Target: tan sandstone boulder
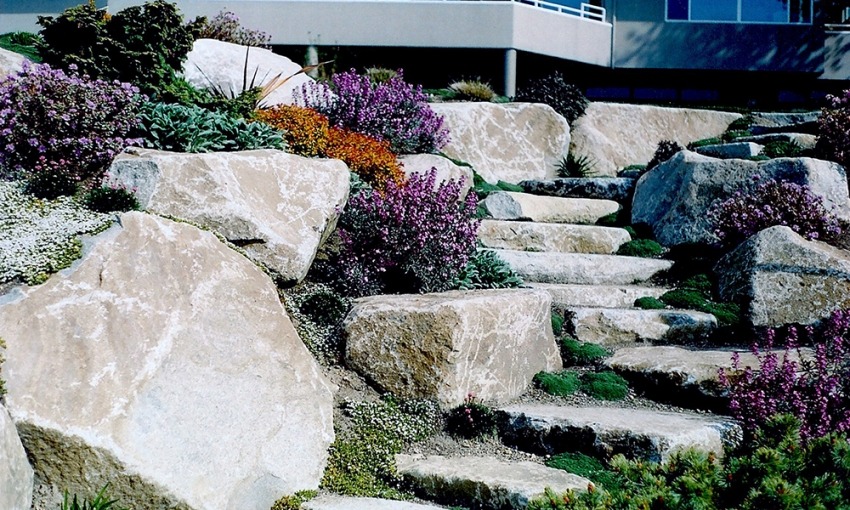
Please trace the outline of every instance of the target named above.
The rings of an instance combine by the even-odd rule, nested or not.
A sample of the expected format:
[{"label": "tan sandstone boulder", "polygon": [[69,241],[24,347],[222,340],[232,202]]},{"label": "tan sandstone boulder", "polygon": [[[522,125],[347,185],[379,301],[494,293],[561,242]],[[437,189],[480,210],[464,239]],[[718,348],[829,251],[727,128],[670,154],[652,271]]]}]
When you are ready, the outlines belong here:
[{"label": "tan sandstone boulder", "polygon": [[346,202],[349,190],[349,173],[345,164],[338,160],[310,159],[275,150],[262,150],[226,153],[190,154],[134,149],[132,154],[123,154],[116,159],[109,171],[111,178],[137,190],[136,196],[147,211],[191,221],[220,233],[230,241],[242,247],[250,257],[264,264],[287,280],[300,280],[304,278],[324,237],[333,229],[340,209]]},{"label": "tan sandstone boulder", "polygon": [[[0,328],[8,346],[4,371],[8,386],[7,405],[35,467],[39,493],[57,496],[65,489],[72,493],[92,494],[108,482],[110,493],[132,509],[267,510],[280,495],[317,488],[334,434],[332,423],[332,390],[295,331],[282,306],[273,282],[252,263],[220,242],[212,233],[151,215],[133,212],[121,215],[120,224],[101,235],[78,263],[39,286],[20,289],[5,297],[0,309]],[[56,500],[40,502],[43,508],[56,508]]]},{"label": "tan sandstone boulder", "polygon": [[684,146],[691,142],[721,135],[734,120],[740,118],[741,114],[707,110],[596,102],[589,104],[584,115],[575,122],[570,151],[579,156],[585,156],[594,161],[593,171],[599,175],[615,176],[618,170],[633,164],[646,164],[651,160],[659,142],[663,140],[673,140]]},{"label": "tan sandstone boulder", "polygon": [[551,298],[547,292],[533,289],[509,289],[505,290],[460,291],[420,295],[383,295],[358,299],[343,324],[347,335],[346,364],[385,390],[401,397],[433,398],[448,406],[461,404],[469,393],[474,393],[481,401],[504,402],[521,395],[538,371],[553,371],[561,368],[561,359],[552,333],[550,316]]},{"label": "tan sandstone boulder", "polygon": [[570,129],[566,120],[548,105],[528,103],[512,103],[500,104],[476,102],[472,103],[437,103],[430,105],[434,111],[445,118],[445,125],[450,131],[450,143],[442,150],[450,157],[467,162],[488,182],[495,183],[500,180],[515,183],[525,180],[542,180],[556,177],[556,165],[567,154],[570,143]]},{"label": "tan sandstone boulder", "polygon": [[0,404],[0,508],[7,510],[30,510],[32,501],[33,483],[33,471],[27,459],[26,453],[11,418],[4,407]]}]

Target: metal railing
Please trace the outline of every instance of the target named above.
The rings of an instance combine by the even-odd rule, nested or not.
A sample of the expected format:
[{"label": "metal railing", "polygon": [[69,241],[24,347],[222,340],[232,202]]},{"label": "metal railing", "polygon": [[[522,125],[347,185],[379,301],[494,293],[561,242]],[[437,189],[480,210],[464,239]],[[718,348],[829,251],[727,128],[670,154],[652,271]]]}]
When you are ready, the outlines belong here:
[{"label": "metal railing", "polygon": [[[543,0],[502,0],[536,7],[547,10],[559,12],[559,13],[582,18],[602,22],[606,22],[606,10],[604,7],[592,5],[587,3],[581,3],[579,8],[566,6]],[[470,1],[478,1],[476,0],[442,0],[445,1],[459,1],[463,2]]]}]

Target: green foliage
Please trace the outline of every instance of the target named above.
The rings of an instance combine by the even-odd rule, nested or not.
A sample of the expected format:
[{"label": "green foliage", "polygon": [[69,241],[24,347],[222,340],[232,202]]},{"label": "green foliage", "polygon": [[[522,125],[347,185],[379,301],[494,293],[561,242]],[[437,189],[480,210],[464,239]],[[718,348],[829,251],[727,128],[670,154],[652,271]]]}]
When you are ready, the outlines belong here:
[{"label": "green foliage", "polygon": [[318,492],[314,490],[304,490],[296,492],[292,495],[285,495],[276,501],[271,508],[271,510],[299,510],[302,508],[302,504],[314,498],[318,495]]},{"label": "green foliage", "polygon": [[749,130],[731,130],[725,132],[722,136],[723,142],[730,142],[734,141],[739,138],[748,137],[753,135]]},{"label": "green foliage", "polygon": [[637,308],[650,310],[657,309],[664,309],[668,306],[665,303],[654,297],[646,296],[635,299],[634,306]]},{"label": "green foliage", "polygon": [[700,273],[689,277],[677,285],[677,288],[694,290],[702,293],[706,296],[710,296],[713,289],[713,284],[709,276],[704,273]]},{"label": "green foliage", "polygon": [[794,157],[799,157],[803,155],[803,149],[796,143],[792,141],[772,141],[765,144],[761,155],[767,156],[769,158]]},{"label": "green foliage", "polygon": [[620,246],[617,252],[618,255],[630,256],[648,258],[656,258],[662,255],[665,251],[664,247],[655,241],[648,239],[633,239]]},{"label": "green foliage", "polygon": [[142,139],[145,147],[178,152],[191,152],[236,151],[269,148],[285,150],[286,145],[281,132],[262,122],[250,122],[195,106],[158,103],[148,103],[143,106],[140,116],[141,125],[137,134]]},{"label": "green foliage", "polygon": [[112,212],[124,212],[133,210],[136,211],[141,208],[139,203],[132,191],[128,190],[122,185],[104,185],[90,190],[82,199],[85,206],[94,211],[103,213]]},{"label": "green foliage", "polygon": [[734,325],[740,323],[740,310],[739,306],[733,303],[716,303],[710,300],[704,292],[699,290],[684,288],[677,288],[662,295],[659,299],[664,303],[672,307],[693,310],[713,314],[721,325]]},{"label": "green foliage", "polygon": [[523,187],[500,180],[495,185],[488,182],[476,172],[473,171],[473,191],[475,191],[479,199],[482,200],[488,195],[493,192],[499,191],[524,192]]},{"label": "green foliage", "polygon": [[524,284],[521,277],[516,274],[509,265],[504,261],[493,250],[480,250],[474,255],[457,277],[456,287],[461,290],[484,289],[516,288]]},{"label": "green foliage", "polygon": [[553,333],[556,337],[559,337],[563,331],[564,318],[561,314],[552,312],[551,315],[551,322]]},{"label": "green foliage", "polygon": [[658,145],[652,159],[649,162],[646,166],[646,170],[648,171],[654,168],[660,164],[667,161],[685,148],[683,147],[675,141],[671,140],[661,140]]},{"label": "green foliage", "polygon": [[590,372],[582,374],[581,379],[582,383],[581,390],[591,396],[601,400],[623,400],[628,394],[628,384],[625,379],[613,372],[609,371],[601,372]]},{"label": "green foliage", "polygon": [[546,460],[545,464],[549,467],[562,470],[588,479],[609,491],[615,491],[622,483],[617,474],[607,468],[603,463],[596,459],[581,453],[573,452],[568,452],[556,455]]},{"label": "green foliage", "polygon": [[561,354],[563,361],[566,366],[581,366],[592,365],[611,355],[606,349],[597,344],[580,342],[572,337],[565,337],[561,339],[560,348]]},{"label": "green foliage", "polygon": [[538,372],[533,379],[537,386],[547,393],[556,396],[568,396],[578,391],[582,384],[577,374],[571,371],[563,371],[558,373]]},{"label": "green foliage", "polygon": [[338,431],[336,439],[330,448],[328,463],[320,485],[323,489],[346,495],[400,499],[403,495],[392,486],[398,481],[394,458],[405,446],[424,439],[436,431],[439,420],[439,408],[435,403],[421,400],[397,401],[391,397],[386,397],[380,401],[372,402],[346,403],[343,410],[351,418],[351,427],[346,431]]},{"label": "green foliage", "polygon": [[574,178],[585,178],[594,176],[593,168],[594,164],[592,159],[585,155],[577,156],[570,152],[556,165],[556,170],[559,177]]},{"label": "green foliage", "polygon": [[692,151],[700,147],[723,144],[724,140],[719,137],[714,137],[710,138],[702,139],[689,143],[687,146],[687,149]]},{"label": "green foliage", "polygon": [[641,170],[645,170],[647,165],[643,164],[632,164],[623,168],[621,171]]},{"label": "green foliage", "polygon": [[490,85],[479,80],[463,80],[455,82],[449,85],[448,89],[454,93],[454,99],[465,101],[489,102],[495,100],[497,95]]},{"label": "green foliage", "polygon": [[497,424],[495,414],[492,408],[476,401],[475,395],[470,393],[466,398],[463,404],[450,410],[446,418],[446,429],[451,435],[468,439],[472,439],[487,435],[492,435],[496,433]]},{"label": "green foliage", "polygon": [[76,64],[80,72],[96,78],[134,83],[146,94],[159,94],[180,69],[188,53],[192,48],[194,38],[191,27],[183,22],[183,17],[175,4],[162,0],[152,0],[141,6],[128,7],[110,16],[103,10],[96,9],[93,4],[84,4],[67,9],[57,17],[39,17],[39,24],[43,27],[40,33],[43,39],[38,48],[45,62],[64,69]]},{"label": "green foliage", "polygon": [[0,35],[0,48],[17,53],[24,56],[29,60],[36,63],[41,62],[41,58],[36,47],[40,40],[38,35],[26,32],[13,32]]},{"label": "green foliage", "polygon": [[740,131],[749,130],[754,120],[751,115],[745,115],[730,123],[726,131]]},{"label": "green foliage", "polygon": [[[63,499],[59,510],[106,510],[111,509],[119,500],[111,500],[106,494],[108,484],[98,492],[94,498],[90,500],[86,498],[80,503],[76,494],[74,495],[72,500],[69,500],[69,495],[67,491],[64,492]],[[114,510],[120,510],[116,506]]]},{"label": "green foliage", "polygon": [[627,232],[633,240],[638,238],[639,236],[637,232],[634,227],[633,227],[629,225],[622,227],[623,229],[627,231]]}]

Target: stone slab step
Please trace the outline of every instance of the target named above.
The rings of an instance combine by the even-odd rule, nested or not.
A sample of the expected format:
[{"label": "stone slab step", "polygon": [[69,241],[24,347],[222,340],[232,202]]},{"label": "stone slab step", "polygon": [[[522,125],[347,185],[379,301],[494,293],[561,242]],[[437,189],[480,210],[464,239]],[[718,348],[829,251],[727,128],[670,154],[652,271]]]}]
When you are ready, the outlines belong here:
[{"label": "stone slab step", "polygon": [[759,155],[763,149],[762,145],[752,142],[738,142],[703,146],[695,149],[695,152],[706,156],[724,159],[747,159]]},{"label": "stone slab step", "polygon": [[[728,410],[724,391],[718,380],[718,370],[723,369],[731,369],[733,349],[696,350],[674,346],[641,346],[620,348],[616,350],[612,356],[604,360],[605,365],[629,380],[636,389],[653,399],[689,408],[708,409],[724,412]],[[757,359],[744,348],[739,350],[741,366],[758,367]],[[811,350],[802,350],[803,356],[811,356]]]},{"label": "stone slab step", "polygon": [[638,342],[689,344],[704,342],[717,325],[717,320],[713,315],[694,311],[669,309],[655,310],[585,307],[566,307],[573,314],[567,318],[569,322],[568,329],[579,341],[594,343],[609,347],[632,345]]},{"label": "stone slab step", "polygon": [[342,496],[336,495],[324,495],[316,498],[302,504],[301,507],[305,510],[432,510],[436,510],[445,508],[439,506],[402,501],[388,500],[375,498]]},{"label": "stone slab step", "polygon": [[594,224],[601,218],[618,211],[621,206],[613,200],[556,197],[542,196],[524,193],[499,191],[491,193],[481,204],[493,219],[502,220],[516,220],[549,223]]},{"label": "stone slab step", "polygon": [[488,457],[457,457],[396,455],[397,470],[420,497],[446,504],[488,509],[521,509],[526,507],[530,500],[543,495],[546,487],[553,489],[557,494],[570,490],[585,491],[590,481],[584,478],[532,462],[510,462]]},{"label": "stone slab step", "polygon": [[511,250],[495,250],[501,259],[509,264],[515,272],[529,282],[600,285],[629,285],[647,281],[657,274],[672,267],[673,261],[611,255],[534,252]]},{"label": "stone slab step", "polygon": [[739,437],[740,430],[737,424],[731,420],[708,415],[639,409],[629,409],[609,407],[581,407],[529,404],[505,407],[499,410],[501,434],[504,442],[528,451],[543,454],[555,454],[567,451],[578,451],[599,456],[606,459],[617,454],[623,454],[630,458],[665,462],[672,453],[691,448],[705,452],[714,452],[718,457],[722,457],[725,445]]},{"label": "stone slab step", "polygon": [[562,178],[551,180],[528,180],[518,183],[527,193],[538,195],[572,198],[603,199],[621,202],[628,200],[631,196],[634,190],[636,179],[630,178],[590,177],[592,178]]},{"label": "stone slab step", "polygon": [[643,297],[659,297],[669,290],[668,288],[624,285],[592,285],[532,283],[526,285],[541,290],[546,290],[552,297],[553,304],[558,306],[567,307],[573,306],[611,308],[632,308],[636,299]]},{"label": "stone slab step", "polygon": [[625,229],[599,226],[507,221],[501,220],[482,220],[478,232],[478,239],[486,248],[550,252],[612,254],[623,244],[631,240],[630,234]]}]

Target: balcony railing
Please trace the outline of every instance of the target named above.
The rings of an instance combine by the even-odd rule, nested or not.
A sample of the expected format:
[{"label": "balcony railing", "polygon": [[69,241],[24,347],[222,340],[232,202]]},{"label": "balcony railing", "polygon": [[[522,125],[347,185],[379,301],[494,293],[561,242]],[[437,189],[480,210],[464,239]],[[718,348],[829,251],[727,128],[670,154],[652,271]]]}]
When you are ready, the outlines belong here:
[{"label": "balcony railing", "polygon": [[[606,10],[604,7],[592,5],[587,3],[581,3],[579,8],[566,6],[543,0],[503,0],[532,6],[561,13],[568,15],[601,22],[605,22],[606,18]],[[477,0],[443,0],[446,1],[457,1],[464,2]]]}]

